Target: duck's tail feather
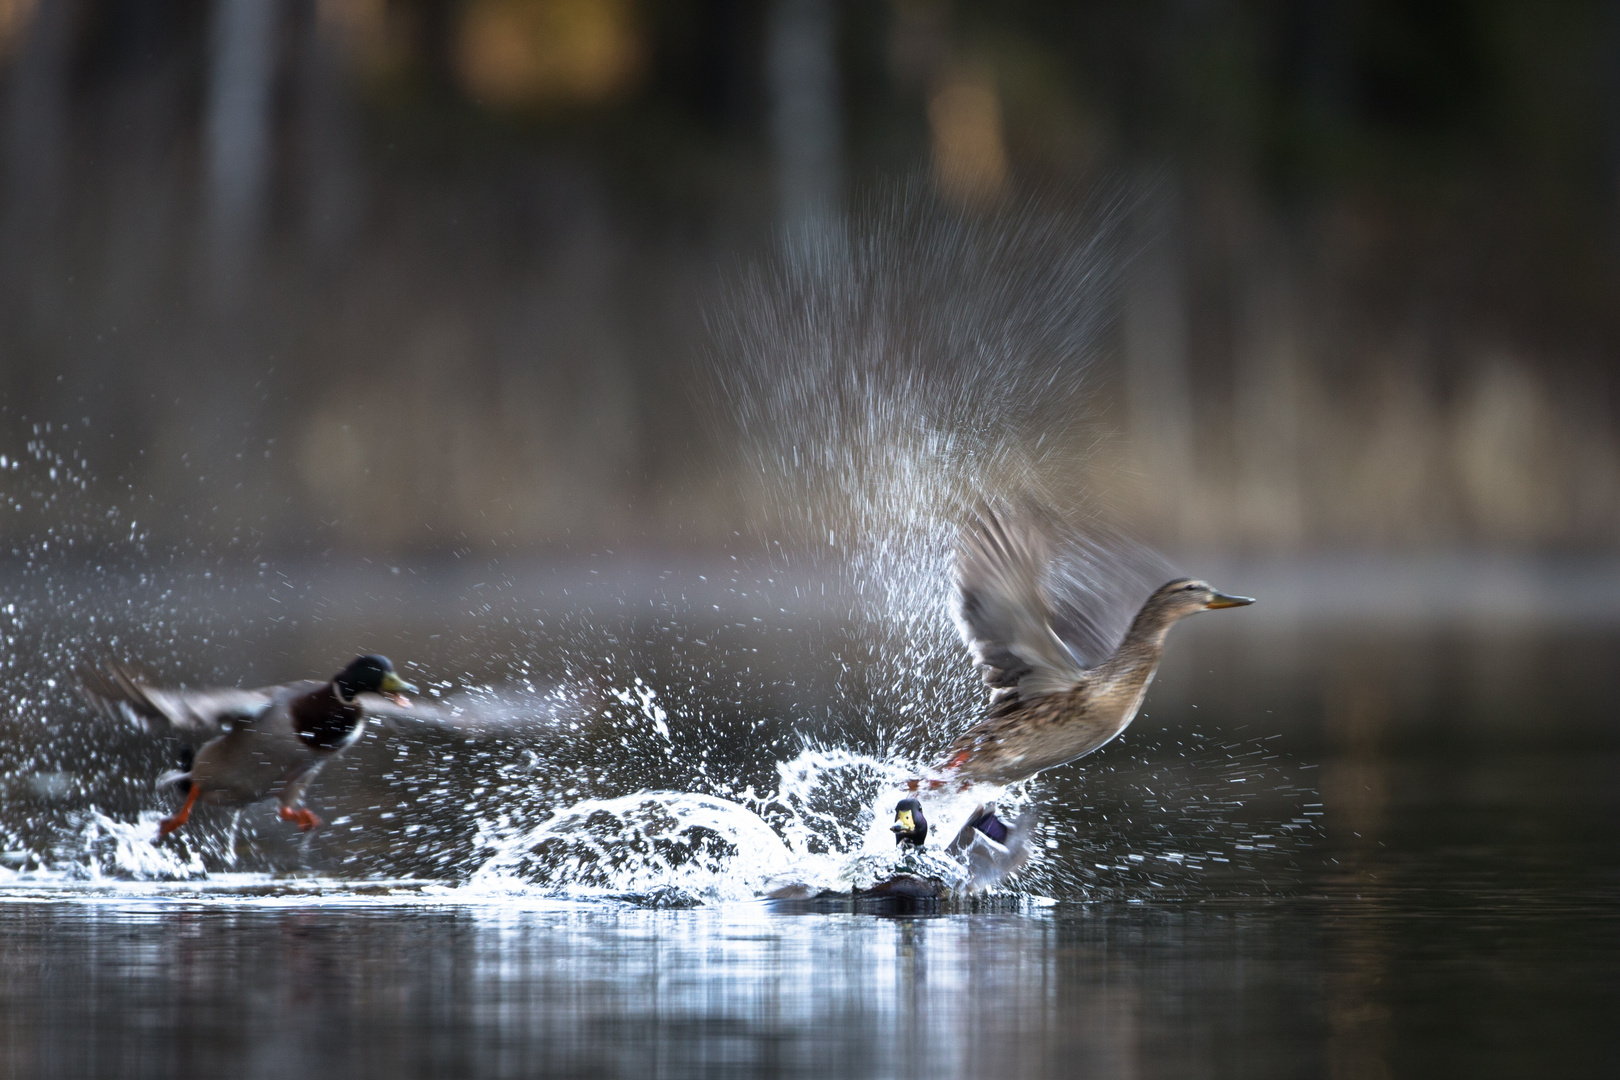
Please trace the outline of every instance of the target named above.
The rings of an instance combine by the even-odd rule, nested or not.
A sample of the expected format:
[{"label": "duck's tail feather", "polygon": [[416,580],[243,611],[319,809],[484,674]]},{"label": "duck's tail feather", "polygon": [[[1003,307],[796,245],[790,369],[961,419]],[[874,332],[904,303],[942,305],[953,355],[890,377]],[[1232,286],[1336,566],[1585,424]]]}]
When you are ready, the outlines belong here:
[{"label": "duck's tail feather", "polygon": [[109,658],[99,666],[80,669],[78,687],[81,697],[97,711],[113,719],[129,723],[148,731],[157,732],[168,728],[167,716],[148,697],[142,679],[132,668]]},{"label": "duck's tail feather", "polygon": [[155,785],[158,789],[170,786],[174,787],[182,794],[188,793],[192,785],[191,773],[187,770],[179,769],[164,771],[156,778]]}]

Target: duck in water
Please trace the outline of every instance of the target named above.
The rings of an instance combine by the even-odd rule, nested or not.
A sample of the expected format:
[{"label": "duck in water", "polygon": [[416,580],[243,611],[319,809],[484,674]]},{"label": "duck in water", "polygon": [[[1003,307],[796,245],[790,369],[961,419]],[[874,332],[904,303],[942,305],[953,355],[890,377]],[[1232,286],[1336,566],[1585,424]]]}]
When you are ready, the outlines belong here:
[{"label": "duck in water", "polygon": [[1053,629],[1052,606],[1042,582],[1051,562],[1044,533],[1028,518],[1010,522],[986,509],[962,536],[954,568],[954,614],[958,629],[991,692],[988,714],[953,741],[930,786],[951,782],[1010,784],[1091,753],[1118,736],[1135,717],[1160,662],[1167,633],[1176,622],[1197,612],[1252,604],[1252,598],[1223,594],[1201,580],[1182,578],[1165,583],[1146,600],[1115,653],[1098,666],[1086,669]]},{"label": "duck in water", "polygon": [[[971,894],[988,890],[1022,867],[1029,858],[1028,841],[1036,820],[1033,810],[1022,815],[1010,826],[998,817],[993,804],[978,806],[945,849],[945,853],[966,868],[966,880],[957,887]],[[942,899],[950,890],[941,878],[919,876],[903,857],[900,872],[858,893],[857,897],[905,896]],[[905,857],[923,850],[930,830],[920,800],[908,797],[897,804],[895,823],[890,827]]]},{"label": "duck in water", "polygon": [[369,714],[378,712],[371,696],[377,694],[403,708],[410,705],[404,694],[418,691],[400,678],[386,657],[363,654],[328,681],[302,681],[258,689],[163,689],[147,685],[126,669],[115,665],[86,677],[81,685],[85,697],[104,714],[133,721],[150,731],[172,733],[201,743],[194,753],[184,754],[181,768],[159,776],[159,786],[174,785],[186,798],[178,812],[160,822],[159,840],[184,826],[196,804],[242,807],[273,795],[279,799],[279,816],[308,832],[322,821],[301,803],[305,789],[322,767],[353,745],[363,733]]},{"label": "duck in water", "polygon": [[896,804],[893,830],[900,858],[892,862],[877,856],[863,856],[848,871],[860,878],[863,864],[870,870],[875,862],[883,876],[868,886],[844,890],[820,889],[803,882],[782,883],[763,894],[767,900],[847,905],[853,903],[857,910],[896,914],[935,911],[940,901],[988,891],[1029,861],[1029,840],[1037,820],[1034,810],[1025,812],[1010,825],[998,818],[993,805],[979,805],[945,848],[925,850],[931,829],[919,799],[907,797]]}]

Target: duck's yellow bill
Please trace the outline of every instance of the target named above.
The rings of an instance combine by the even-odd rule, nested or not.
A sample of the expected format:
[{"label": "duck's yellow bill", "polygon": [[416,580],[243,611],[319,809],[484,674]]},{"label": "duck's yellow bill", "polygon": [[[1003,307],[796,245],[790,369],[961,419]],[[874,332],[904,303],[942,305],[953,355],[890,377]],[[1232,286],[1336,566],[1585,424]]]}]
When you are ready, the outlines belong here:
[{"label": "duck's yellow bill", "polygon": [[1206,605],[1207,609],[1218,609],[1249,605],[1255,602],[1254,598],[1216,593]]},{"label": "duck's yellow bill", "polygon": [[401,707],[409,707],[410,703],[404,694],[409,693],[413,694],[419,692],[414,685],[404,681],[395,673],[390,671],[385,674],[379,686],[380,693]]}]

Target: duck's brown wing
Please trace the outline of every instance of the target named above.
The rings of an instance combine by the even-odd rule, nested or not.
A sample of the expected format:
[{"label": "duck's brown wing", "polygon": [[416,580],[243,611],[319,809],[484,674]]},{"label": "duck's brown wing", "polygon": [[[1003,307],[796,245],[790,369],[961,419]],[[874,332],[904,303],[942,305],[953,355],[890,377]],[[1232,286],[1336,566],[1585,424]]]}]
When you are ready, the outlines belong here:
[{"label": "duck's brown wing", "polygon": [[1051,605],[1041,581],[1051,559],[1046,534],[1027,516],[1012,521],[986,507],[961,535],[956,554],[953,577],[953,613],[957,627],[992,692],[992,703],[1070,690],[1086,678],[1086,670],[1053,631]]},{"label": "duck's brown wing", "polygon": [[133,723],[153,733],[172,733],[196,740],[206,740],[238,726],[255,722],[272,703],[276,693],[285,688],[241,689],[237,688],[167,689],[150,686],[131,670],[121,664],[110,663],[80,675],[80,691],[85,700],[105,716]]}]

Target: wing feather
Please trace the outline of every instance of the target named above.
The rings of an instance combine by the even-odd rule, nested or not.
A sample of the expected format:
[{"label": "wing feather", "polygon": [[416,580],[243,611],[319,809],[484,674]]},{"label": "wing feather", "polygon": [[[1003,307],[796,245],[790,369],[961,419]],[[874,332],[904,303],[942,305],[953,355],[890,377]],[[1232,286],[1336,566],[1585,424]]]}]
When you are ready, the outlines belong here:
[{"label": "wing feather", "polygon": [[359,698],[367,713],[387,729],[396,733],[413,730],[438,732],[454,736],[479,739],[504,737],[529,729],[554,727],[559,721],[588,715],[585,705],[587,698],[581,692],[550,688],[546,691],[464,694],[436,701],[413,699],[408,707],[401,707],[380,696],[365,693]]},{"label": "wing feather", "polygon": [[132,723],[154,733],[174,733],[201,739],[211,738],[233,727],[255,722],[272,703],[275,688],[250,690],[233,688],[201,689],[163,689],[148,685],[128,667],[110,661],[102,668],[83,673],[80,680],[81,695],[95,708],[106,716]]},{"label": "wing feather", "polygon": [[1041,580],[1051,559],[1047,537],[1027,516],[1009,523],[993,509],[984,508],[960,538],[954,568],[953,615],[961,637],[977,663],[995,703],[1010,697],[1027,698],[1071,689],[1086,678],[1086,670],[1052,629],[1052,607]]}]

